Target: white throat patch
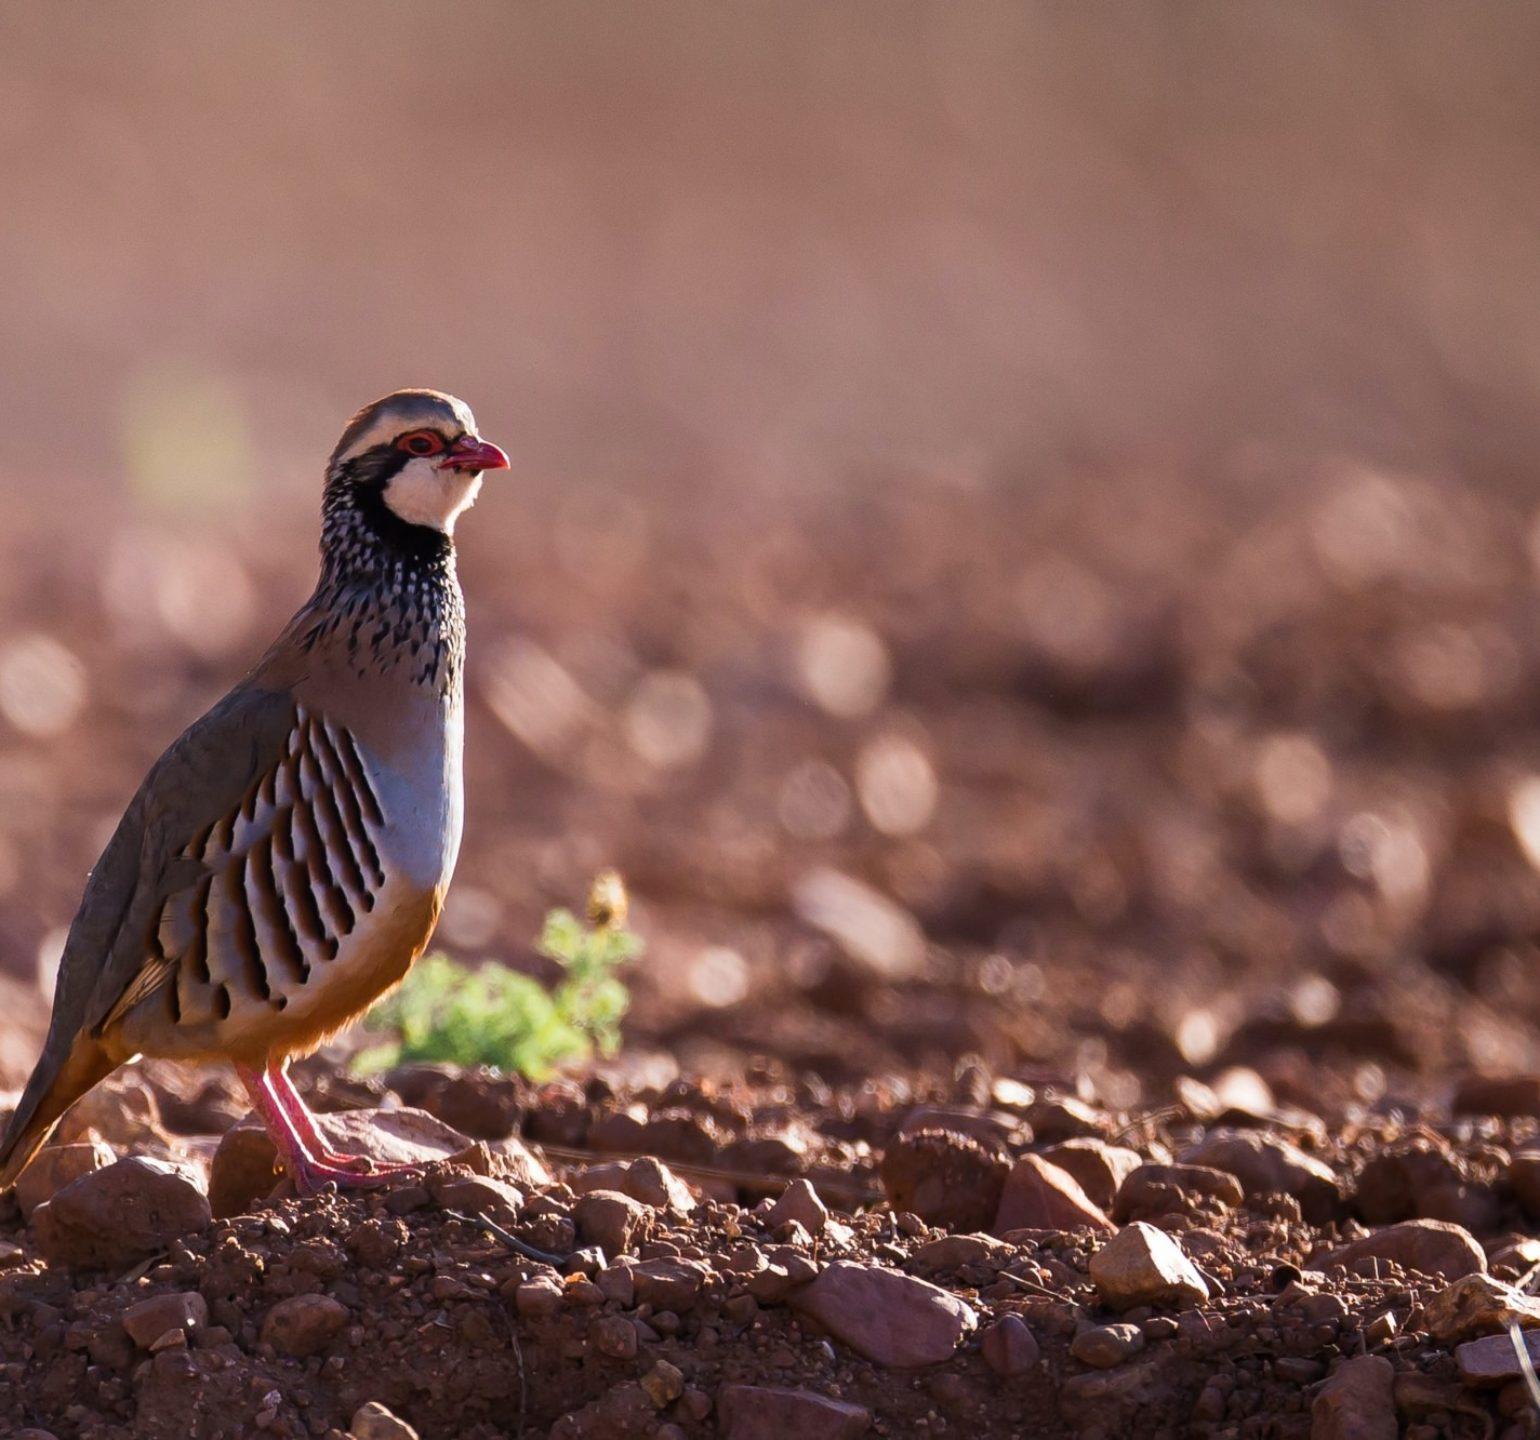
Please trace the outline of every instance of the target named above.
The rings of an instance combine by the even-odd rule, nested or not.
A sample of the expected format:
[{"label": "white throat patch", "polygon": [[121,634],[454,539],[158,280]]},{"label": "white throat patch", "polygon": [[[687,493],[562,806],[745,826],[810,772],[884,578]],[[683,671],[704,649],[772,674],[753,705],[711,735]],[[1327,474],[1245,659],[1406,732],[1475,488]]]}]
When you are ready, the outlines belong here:
[{"label": "white throat patch", "polygon": [[457,518],[474,503],[482,482],[482,474],[451,469],[439,470],[430,457],[410,461],[390,479],[384,492],[385,502],[396,515],[407,523],[434,529],[452,536]]}]

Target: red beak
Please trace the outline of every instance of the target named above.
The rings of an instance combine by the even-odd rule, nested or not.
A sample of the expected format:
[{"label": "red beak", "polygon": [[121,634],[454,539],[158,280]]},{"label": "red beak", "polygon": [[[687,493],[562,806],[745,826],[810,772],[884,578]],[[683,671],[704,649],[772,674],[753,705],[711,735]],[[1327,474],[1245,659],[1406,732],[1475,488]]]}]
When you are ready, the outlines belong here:
[{"label": "red beak", "polygon": [[482,471],[511,468],[509,458],[500,447],[475,437],[465,436],[453,444],[445,457],[439,464],[439,468],[463,471]]}]

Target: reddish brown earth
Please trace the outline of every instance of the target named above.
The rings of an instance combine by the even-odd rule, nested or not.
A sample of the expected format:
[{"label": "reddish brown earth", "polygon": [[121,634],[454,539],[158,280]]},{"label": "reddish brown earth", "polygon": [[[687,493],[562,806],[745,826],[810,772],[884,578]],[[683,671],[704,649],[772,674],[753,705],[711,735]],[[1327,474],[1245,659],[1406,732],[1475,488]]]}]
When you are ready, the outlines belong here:
[{"label": "reddish brown earth", "polygon": [[[442,1155],[420,1177],[360,1195],[283,1199],[256,1131],[238,1128],[219,1146],[194,1134],[233,1110],[220,1085],[195,1096],[160,1068],[114,1080],[21,1189],[0,1235],[0,1424],[61,1437],[405,1434],[355,1416],[372,1401],[425,1437],[576,1437],[939,1436],[1301,1436],[1534,1434],[1532,1409],[1501,1322],[1507,1314],[1540,1324],[1540,1305],[1505,1288],[1540,1256],[1524,1234],[1540,1216],[1540,1081],[1469,1091],[1456,1118],[1365,1115],[1330,1128],[1316,1114],[1248,1099],[1189,1082],[1171,1107],[1123,1114],[971,1068],[947,1083],[882,1082],[835,1089],[768,1065],[738,1083],[619,1087],[600,1079],[534,1087],[413,1067],[378,1085],[312,1086],[318,1105],[386,1105],[327,1123],[390,1133],[396,1154]],[[510,1235],[561,1258],[549,1265],[514,1252]],[[960,1197],[984,1208],[948,1229]],[[163,1164],[115,1159],[124,1150],[169,1157]]]},{"label": "reddish brown earth", "polygon": [[[240,1129],[210,1178],[209,1153],[245,1109],[218,1078],[166,1070],[91,1098],[66,1126],[61,1180],[117,1154],[173,1154],[192,1176],[122,1171],[5,1223],[0,1259],[1,1422],[58,1436],[391,1433],[356,1411],[375,1400],[428,1436],[1077,1435],[1382,1435],[1520,1436],[1534,1419],[1503,1340],[1456,1360],[1464,1336],[1525,1303],[1458,1291],[1428,1310],[1463,1267],[1515,1278],[1539,1255],[1512,1247],[1540,1218],[1540,1079],[1481,1086],[1473,1076],[1539,1073],[1540,761],[1527,720],[1540,686],[1527,515],[1519,501],[1384,472],[1306,466],[1287,512],[1241,525],[1215,507],[1200,470],[1047,480],[1018,495],[916,483],[837,501],[692,499],[669,522],[535,493],[525,524],[464,556],[473,613],[470,825],[441,943],[455,954],[542,969],[528,944],[547,905],[574,902],[601,863],[626,870],[649,954],[629,975],[635,1000],[618,1060],[537,1089],[512,1080],[397,1074],[393,1091],[347,1079],[341,1053],[307,1069],[321,1104],[434,1110],[461,1133],[434,1142],[438,1163],[496,1166],[460,1142],[519,1136],[545,1154],[550,1183],[522,1172],[512,1193],[407,1185],[374,1196],[265,1204],[260,1139]],[[115,559],[40,517],[1,535],[12,599],[37,617],[0,659],[0,923],[17,967],[4,995],[3,1080],[20,1084],[43,1022],[30,957],[46,970],[96,844],[159,743],[230,680],[264,624],[303,589],[299,522],[280,568],[233,540],[221,561],[249,587],[248,606],[213,645],[171,595],[127,583],[148,531]],[[602,1154],[654,1155],[696,1190],[668,1208],[575,1200],[584,1164]],[[613,1253],[578,1280],[543,1271],[447,1204],[555,1253],[603,1231]],[[1151,1297],[1118,1311],[1091,1266],[1115,1233],[1148,1250]],[[810,1180],[834,1228],[767,1214],[793,1177]],[[1363,1233],[1417,1218],[1460,1226],[1360,1245]],[[678,1262],[662,1300],[635,1289],[645,1265]],[[124,1311],[163,1294],[165,1307],[125,1328]],[[891,1277],[929,1278],[960,1305]],[[1137,1222],[1172,1236],[1164,1255]]]}]

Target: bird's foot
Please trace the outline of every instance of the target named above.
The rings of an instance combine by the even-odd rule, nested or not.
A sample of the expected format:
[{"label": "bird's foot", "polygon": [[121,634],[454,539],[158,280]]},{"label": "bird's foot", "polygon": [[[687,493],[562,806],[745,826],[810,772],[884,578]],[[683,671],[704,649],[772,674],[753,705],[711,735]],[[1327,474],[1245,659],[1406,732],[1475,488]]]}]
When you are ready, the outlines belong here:
[{"label": "bird's foot", "polygon": [[413,1164],[383,1162],[367,1156],[344,1154],[326,1151],[319,1158],[322,1164],[355,1174],[379,1177],[400,1176],[413,1176],[421,1173],[421,1166]]},{"label": "bird's foot", "polygon": [[[315,1194],[328,1184],[334,1184],[339,1190],[375,1187],[388,1182],[411,1168],[402,1166],[383,1169],[353,1168],[344,1164],[332,1163],[332,1159],[320,1160],[305,1158],[296,1161],[290,1173],[296,1192],[302,1195]],[[335,1157],[345,1161],[361,1161],[368,1164],[362,1157]]]}]

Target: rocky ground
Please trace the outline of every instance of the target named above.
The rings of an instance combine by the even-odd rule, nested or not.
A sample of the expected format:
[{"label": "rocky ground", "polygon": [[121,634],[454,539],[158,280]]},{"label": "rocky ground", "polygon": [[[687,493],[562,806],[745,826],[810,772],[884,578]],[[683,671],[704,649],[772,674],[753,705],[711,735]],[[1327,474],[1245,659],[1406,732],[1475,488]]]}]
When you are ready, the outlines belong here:
[{"label": "rocky ground", "polygon": [[[396,1155],[432,1162],[422,1181],[302,1205],[277,1197],[270,1155],[219,1078],[152,1067],[88,1100],[0,1217],[0,1424],[59,1436],[392,1433],[376,1402],[426,1436],[1138,1435],[1519,1436],[1536,1417],[1501,1323],[1531,1303],[1500,1288],[1540,1259],[1540,1013],[1540,533],[1522,474],[1401,472],[1351,458],[1302,459],[1258,444],[1212,454],[860,473],[840,487],[737,488],[702,476],[520,492],[517,525],[467,527],[462,558],[470,609],[467,838],[436,944],[460,959],[554,973],[530,946],[548,906],[578,902],[600,866],[624,871],[647,956],[626,975],[634,999],[617,1059],[543,1085],[417,1070],[361,1083],[339,1052],[305,1068],[312,1097]],[[313,540],[310,508],[228,524],[107,513],[86,528],[27,490],[0,499],[0,992],[0,1096],[22,1084],[38,1046],[63,931],[100,840],[160,747],[232,681],[306,590]],[[556,1258],[533,1261],[486,1222]]]},{"label": "rocky ground", "polygon": [[734,1083],[633,1087],[597,1077],[536,1087],[498,1076],[410,1066],[379,1082],[339,1081],[316,1061],[304,1080],[334,1139],[425,1168],[373,1191],[287,1198],[268,1142],[217,1078],[195,1088],[176,1070],[127,1071],[82,1104],[10,1198],[0,1241],[0,1420],[8,1434],[76,1440],[113,1436],[351,1436],[675,1440],[691,1437],[1117,1436],[1522,1437],[1540,1430],[1507,1324],[1540,1324],[1540,1303],[1516,1288],[1540,1258],[1540,1078],[1464,1086],[1448,1114],[1362,1111],[1338,1124],[1274,1098],[1254,1071],[1183,1083],[1171,1106],[1124,1113],[969,1066],[946,1084],[875,1083],[840,1090],[768,1065]]}]

